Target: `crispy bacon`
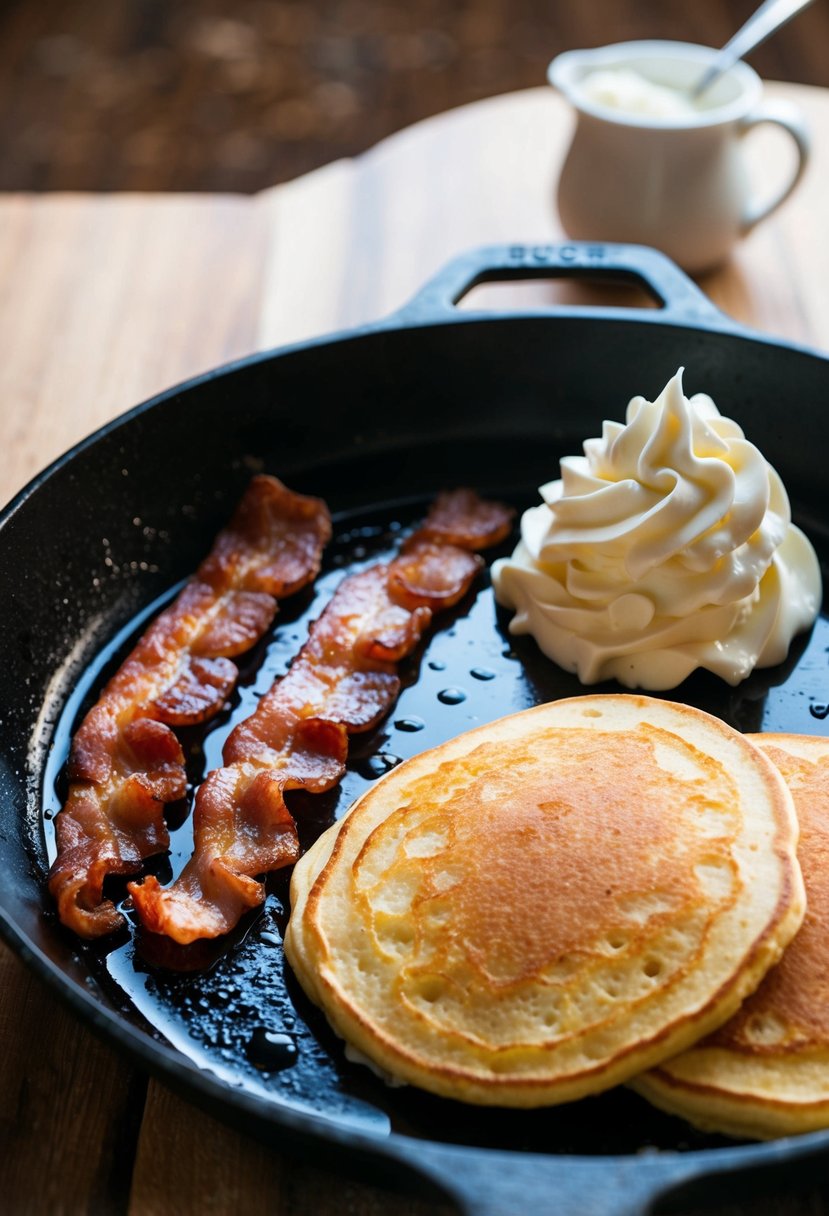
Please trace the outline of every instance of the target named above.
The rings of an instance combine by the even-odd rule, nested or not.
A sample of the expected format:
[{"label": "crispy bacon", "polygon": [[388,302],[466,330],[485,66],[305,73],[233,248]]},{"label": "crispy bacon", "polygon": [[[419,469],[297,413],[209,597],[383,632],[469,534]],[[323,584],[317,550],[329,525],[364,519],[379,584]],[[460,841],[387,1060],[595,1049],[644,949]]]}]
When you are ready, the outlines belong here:
[{"label": "crispy bacon", "polygon": [[437,496],[419,532],[420,537],[442,544],[451,544],[465,549],[474,550],[489,548],[499,543],[509,535],[515,514],[513,509],[497,501],[480,499],[473,489],[461,488],[451,491],[445,491]]},{"label": "crispy bacon", "polygon": [[198,791],[194,809],[194,852],[178,880],[165,890],[153,876],[128,886],[144,928],[183,944],[229,932],[247,909],[260,904],[265,894],[258,876],[294,862],[299,855],[299,839],[283,798],[285,791],[299,789],[316,794],[332,788],[344,774],[349,735],[373,728],[391,709],[401,688],[395,665],[414,649],[435,613],[453,606],[464,596],[483,563],[471,550],[484,532],[492,533],[493,505],[470,498],[470,491],[462,491],[462,513],[453,495],[442,495],[429,518],[447,514],[468,547],[436,542],[426,526],[415,534],[391,564],[378,564],[343,580],[288,671],[259,702],[255,712],[232,731],[223,750],[224,767],[212,772]]},{"label": "crispy bacon", "polygon": [[323,547],[331,533],[330,516],[322,500],[297,495],[272,476],[254,476],[227,527],[219,533],[210,552],[173,603],[151,624],[86,716],[73,740],[69,761],[70,788],[66,803],[55,822],[58,855],[50,871],[49,885],[63,923],[89,939],[118,929],[124,919],[101,893],[106,875],[136,873],[146,857],[167,849],[170,839],[163,816],[164,804],[184,797],[186,782],[183,751],[172,729],[205,721],[222,708],[239,674],[229,658],[250,649],[271,624],[279,599],[296,591],[317,576]]}]

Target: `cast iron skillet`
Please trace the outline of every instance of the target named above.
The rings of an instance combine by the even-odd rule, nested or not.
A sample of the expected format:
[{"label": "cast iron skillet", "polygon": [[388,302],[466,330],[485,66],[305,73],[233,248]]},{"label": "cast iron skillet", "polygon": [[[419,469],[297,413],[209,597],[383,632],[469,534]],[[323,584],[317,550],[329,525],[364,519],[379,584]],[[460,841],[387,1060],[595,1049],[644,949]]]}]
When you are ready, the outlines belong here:
[{"label": "cast iron skillet", "polygon": [[[161,394],[86,439],[32,482],[0,516],[0,680],[3,726],[0,747],[0,928],[6,941],[90,1024],[170,1084],[239,1127],[373,1178],[451,1198],[464,1212],[640,1212],[667,1201],[692,1203],[824,1172],[829,1133],[758,1145],[701,1137],[624,1091],[547,1112],[477,1111],[408,1090],[389,1091],[365,1069],[352,1064],[283,968],[278,938],[286,916],[287,877],[275,875],[264,911],[248,921],[204,973],[173,977],[145,962],[128,932],[111,945],[81,947],[58,926],[43,887],[51,815],[59,803],[68,732],[148,610],[193,569],[255,468],[276,472],[297,489],[325,495],[337,517],[337,536],[318,590],[284,607],[269,649],[253,657],[226,720],[250,704],[260,682],[278,673],[341,571],[384,552],[437,488],[467,483],[527,506],[565,453],[574,452],[637,392],[653,397],[682,363],[688,391],[707,390],[774,462],[790,491],[796,514],[825,558],[829,516],[824,500],[829,362],[824,355],[761,338],[720,315],[672,264],[654,252],[632,247],[571,244],[490,248],[453,262],[396,317],[364,329],[248,359]],[[486,587],[436,634],[405,671],[407,687],[391,721],[357,748],[341,793],[298,810],[308,840],[387,764],[473,724],[580,687],[540,659],[531,642],[513,647]],[[782,668],[753,677],[735,693],[711,678],[694,677],[673,694],[707,707],[745,729],[823,730],[826,713],[826,623],[821,621]],[[507,315],[456,311],[454,305],[472,285],[488,279],[596,275],[642,282],[662,306],[652,311],[563,307]],[[216,758],[219,734],[190,740],[194,772]],[[156,864],[162,879],[178,866],[187,830],[177,822],[173,857]],[[467,699],[439,697],[456,687]]]}]

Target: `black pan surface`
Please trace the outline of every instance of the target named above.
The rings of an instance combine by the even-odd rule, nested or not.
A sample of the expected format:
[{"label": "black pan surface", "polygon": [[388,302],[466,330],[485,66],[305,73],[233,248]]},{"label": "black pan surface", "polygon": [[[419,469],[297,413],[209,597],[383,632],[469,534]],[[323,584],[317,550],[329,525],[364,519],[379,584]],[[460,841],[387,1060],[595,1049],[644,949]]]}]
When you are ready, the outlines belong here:
[{"label": "black pan surface", "polygon": [[[764,339],[728,322],[665,258],[633,247],[567,246],[481,250],[453,264],[396,319],[365,330],[243,362],[159,396],[86,440],[23,491],[0,518],[0,620],[3,735],[0,756],[0,862],[10,877],[0,896],[0,926],[6,939],[91,1023],[160,1075],[221,1115],[266,1137],[326,1150],[331,1159],[403,1185],[430,1184],[475,1212],[511,1212],[535,1198],[559,1211],[639,1211],[657,1193],[738,1170],[740,1194],[770,1171],[823,1172],[829,1133],[759,1146],[698,1134],[624,1089],[551,1111],[505,1112],[470,1108],[406,1088],[389,1089],[366,1069],[352,1063],[282,962],[281,938],[288,912],[288,874],[270,876],[267,901],[229,939],[190,960],[201,968],[183,974],[168,970],[131,928],[111,942],[80,946],[58,923],[43,889],[71,731],[143,626],[197,563],[254,469],[275,472],[295,488],[326,497],[335,515],[335,537],[316,587],[283,605],[273,633],[245,662],[238,692],[219,719],[186,738],[192,785],[218,761],[224,736],[290,660],[342,574],[388,556],[440,487],[467,484],[525,507],[536,501],[535,489],[609,417],[621,417],[630,395],[655,395],[682,363],[688,391],[706,390],[775,464],[826,569],[829,558],[829,515],[824,504],[829,359]],[[485,579],[469,599],[437,624],[403,669],[404,692],[388,720],[354,745],[342,788],[320,798],[295,796],[293,805],[306,846],[381,774],[401,760],[481,722],[584,689],[544,659],[530,639],[512,639]],[[755,674],[735,690],[703,673],[669,694],[715,713],[740,729],[829,734],[829,620],[822,616],[811,633],[796,640],[786,664]],[[641,280],[664,306],[652,313],[572,308],[510,316],[457,314],[451,306],[475,281],[536,275],[596,273]],[[167,882],[190,854],[187,807],[171,808],[172,850],[150,868]]]}]

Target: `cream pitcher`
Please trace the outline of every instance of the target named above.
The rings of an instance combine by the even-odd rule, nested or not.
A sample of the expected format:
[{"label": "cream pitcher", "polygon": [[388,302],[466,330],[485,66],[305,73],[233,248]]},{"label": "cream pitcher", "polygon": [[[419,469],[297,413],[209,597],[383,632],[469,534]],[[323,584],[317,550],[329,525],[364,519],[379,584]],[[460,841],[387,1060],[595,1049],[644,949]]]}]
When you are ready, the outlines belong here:
[{"label": "cream pitcher", "polygon": [[[573,238],[640,243],[660,248],[690,273],[701,272],[720,264],[737,241],[782,204],[800,180],[809,155],[808,132],[800,112],[791,104],[764,100],[761,80],[749,66],[739,61],[696,100],[690,93],[716,54],[711,48],[678,42],[641,41],[561,54],[549,65],[549,80],[576,109],[577,125],[558,183],[558,207],[563,228]],[[774,123],[793,137],[797,154],[793,170],[770,198],[757,198],[745,171],[743,138],[760,123]]]}]

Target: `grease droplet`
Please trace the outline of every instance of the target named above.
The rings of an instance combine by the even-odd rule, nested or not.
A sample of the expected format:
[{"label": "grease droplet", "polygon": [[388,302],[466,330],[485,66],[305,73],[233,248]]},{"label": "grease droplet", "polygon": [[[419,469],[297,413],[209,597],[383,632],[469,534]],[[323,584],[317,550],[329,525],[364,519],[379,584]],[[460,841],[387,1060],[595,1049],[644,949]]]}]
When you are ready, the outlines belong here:
[{"label": "grease droplet", "polygon": [[496,673],[490,669],[486,668],[476,667],[470,670],[470,675],[474,678],[481,681],[490,681],[496,677]]},{"label": "grease droplet", "polygon": [[425,723],[421,718],[414,716],[395,720],[394,724],[396,729],[406,732],[416,732],[424,729]]},{"label": "grease droplet", "polygon": [[371,779],[379,777],[388,772],[401,762],[400,757],[388,752],[380,752],[367,758],[358,765],[357,769],[361,776]]},{"label": "grease droplet", "polygon": [[517,659],[518,657],[517,653],[511,648],[507,648],[502,651],[502,657],[513,660]]},{"label": "grease droplet", "polygon": [[258,1026],[252,1032],[247,1049],[248,1057],[255,1066],[265,1071],[278,1071],[292,1066],[297,1060],[298,1052],[295,1040],[292,1036],[283,1032],[270,1030],[263,1026]]},{"label": "grease droplet", "polygon": [[823,703],[812,703],[810,706],[810,712],[815,719],[823,720],[829,716],[829,704]]},{"label": "grease droplet", "polygon": [[462,689],[455,687],[451,687],[443,690],[438,693],[438,700],[445,704],[452,705],[458,704],[466,700],[467,695]]},{"label": "grease droplet", "polygon": [[271,931],[263,931],[260,935],[260,940],[265,944],[269,946],[278,947],[282,946],[282,941],[278,933]]},{"label": "grease droplet", "polygon": [[440,660],[433,660],[429,661],[428,666],[431,670],[438,671],[442,671],[446,669],[446,663]]}]

